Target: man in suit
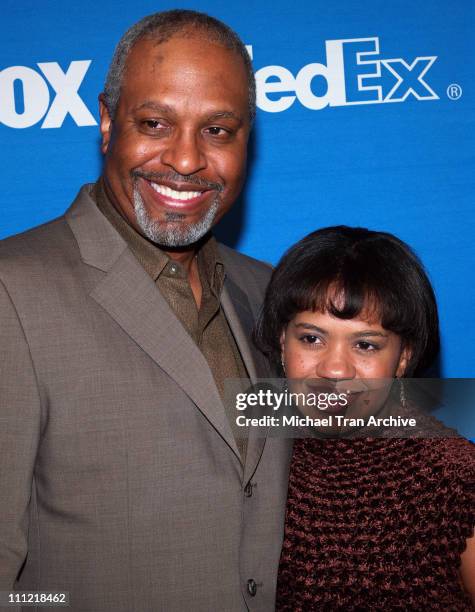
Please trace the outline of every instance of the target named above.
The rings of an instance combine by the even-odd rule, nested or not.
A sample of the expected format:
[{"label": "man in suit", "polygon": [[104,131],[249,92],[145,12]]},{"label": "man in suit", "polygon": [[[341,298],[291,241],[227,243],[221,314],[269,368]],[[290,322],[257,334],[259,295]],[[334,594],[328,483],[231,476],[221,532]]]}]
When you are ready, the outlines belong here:
[{"label": "man in suit", "polygon": [[216,243],[210,231],[237,198],[244,180],[247,142],[255,108],[255,85],[249,58],[240,40],[227,26],[205,15],[189,11],[172,11],[147,17],[126,32],[115,53],[100,102],[102,148],[105,158],[103,177],[94,185],[85,185],[65,215],[41,227],[3,241],[0,246],[0,590],[69,591],[72,610],[79,612],[136,612],[272,610],[282,535],[290,446],[287,441],[261,438],[252,430],[247,441],[236,431],[235,416],[223,402],[225,379],[270,377],[267,362],[249,339],[270,273],[268,266]]}]

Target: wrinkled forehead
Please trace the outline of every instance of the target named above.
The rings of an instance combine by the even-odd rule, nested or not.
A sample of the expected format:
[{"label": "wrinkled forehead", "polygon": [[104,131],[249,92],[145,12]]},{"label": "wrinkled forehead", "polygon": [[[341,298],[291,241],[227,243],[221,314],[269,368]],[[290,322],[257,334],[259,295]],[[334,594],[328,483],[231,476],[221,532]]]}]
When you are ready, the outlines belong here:
[{"label": "wrinkled forehead", "polygon": [[153,39],[143,38],[134,45],[127,59],[121,90],[121,97],[129,98],[135,102],[137,98],[152,99],[157,98],[161,101],[165,98],[169,98],[168,102],[176,103],[180,98],[195,107],[209,101],[210,106],[222,106],[224,111],[226,106],[242,115],[248,116],[248,86],[247,75],[243,60],[237,53],[217,43],[195,36],[186,38],[176,35],[165,42],[159,43]]},{"label": "wrinkled forehead", "polygon": [[131,76],[138,70],[148,68],[157,72],[170,66],[176,71],[182,71],[188,67],[201,65],[204,71],[209,74],[225,65],[227,71],[232,70],[235,74],[235,78],[239,79],[241,72],[247,87],[247,76],[243,59],[238,53],[221,42],[217,37],[195,28],[191,30],[181,30],[170,35],[166,36],[145,35],[135,42],[128,55],[125,66],[125,76]]}]

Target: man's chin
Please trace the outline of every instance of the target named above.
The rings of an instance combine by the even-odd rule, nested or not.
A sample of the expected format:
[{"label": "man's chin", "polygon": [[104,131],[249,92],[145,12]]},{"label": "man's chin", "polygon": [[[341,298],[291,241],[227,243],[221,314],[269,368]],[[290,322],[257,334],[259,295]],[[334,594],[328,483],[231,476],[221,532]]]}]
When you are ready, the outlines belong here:
[{"label": "man's chin", "polygon": [[175,230],[173,228],[163,227],[158,230],[154,230],[149,228],[141,228],[145,236],[159,247],[176,249],[189,247],[199,241],[206,233],[202,234],[197,234],[194,232],[183,231],[183,229]]},{"label": "man's chin", "polygon": [[197,222],[191,223],[185,219],[181,218],[170,218],[173,214],[164,221],[153,220],[136,213],[137,223],[143,235],[160,247],[176,248],[187,247],[196,243],[208,233],[214,225],[213,221],[215,215],[211,218],[203,218]]},{"label": "man's chin", "polygon": [[219,207],[219,200],[215,199],[204,213],[201,218],[193,222],[187,221],[188,215],[177,212],[166,212],[164,220],[160,221],[151,217],[138,190],[134,190],[134,206],[136,217],[136,221],[143,235],[160,247],[169,248],[173,248],[188,247],[196,243],[211,230],[215,222]]}]

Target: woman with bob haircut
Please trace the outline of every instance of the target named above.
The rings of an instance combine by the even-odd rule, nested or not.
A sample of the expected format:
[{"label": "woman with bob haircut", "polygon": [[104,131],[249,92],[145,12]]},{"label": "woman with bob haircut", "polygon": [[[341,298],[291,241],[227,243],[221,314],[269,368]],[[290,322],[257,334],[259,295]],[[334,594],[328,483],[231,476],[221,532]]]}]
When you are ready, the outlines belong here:
[{"label": "woman with bob haircut", "polygon": [[[339,429],[339,435],[326,435],[325,430],[295,440],[290,470],[284,539],[278,576],[276,609],[280,611],[433,610],[470,611],[475,603],[475,446],[428,415],[424,417],[425,432],[399,435],[397,430],[379,437]],[[276,267],[268,287],[256,335],[257,342],[281,370],[290,383],[306,388],[347,389],[351,409],[357,410],[365,394],[358,385],[362,382],[397,379],[390,390],[372,395],[371,414],[396,403],[399,413],[411,414],[402,379],[419,376],[435,361],[439,348],[438,314],[434,293],[420,260],[406,244],[389,233],[339,226],[314,231],[288,250]]]}]

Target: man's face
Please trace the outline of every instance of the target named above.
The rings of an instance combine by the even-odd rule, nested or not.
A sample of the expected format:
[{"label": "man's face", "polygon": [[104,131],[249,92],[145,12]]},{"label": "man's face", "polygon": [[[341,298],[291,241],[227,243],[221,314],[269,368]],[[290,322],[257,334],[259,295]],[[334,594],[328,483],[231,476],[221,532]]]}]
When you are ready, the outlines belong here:
[{"label": "man's face", "polygon": [[105,155],[104,176],[108,195],[130,224],[148,238],[165,247],[180,247],[195,243],[228,211],[241,190],[245,174],[247,141],[250,127],[248,107],[248,89],[246,72],[242,59],[232,51],[208,41],[197,33],[189,38],[173,37],[162,45],[145,38],[134,45],[128,58],[115,118],[113,122],[101,101],[102,150]]}]

